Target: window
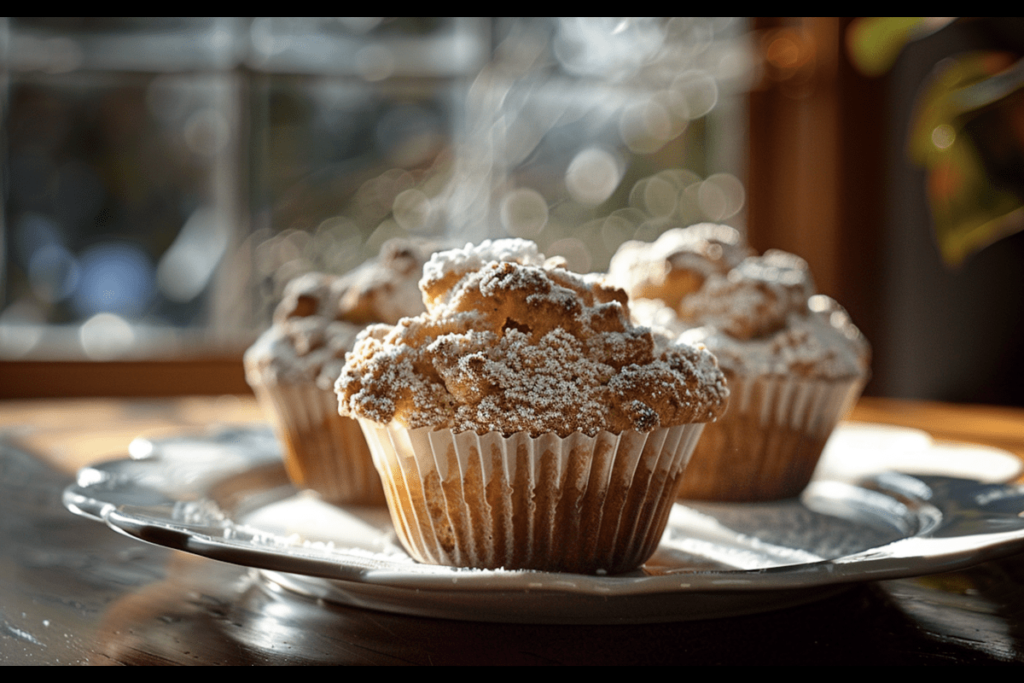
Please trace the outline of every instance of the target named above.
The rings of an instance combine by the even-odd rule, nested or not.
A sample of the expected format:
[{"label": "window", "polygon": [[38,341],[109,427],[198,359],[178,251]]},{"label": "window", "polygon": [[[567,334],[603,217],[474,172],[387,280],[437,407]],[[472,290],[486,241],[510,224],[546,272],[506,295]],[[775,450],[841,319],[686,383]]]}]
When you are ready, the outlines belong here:
[{"label": "window", "polygon": [[[7,395],[111,392],[110,373],[140,373],[148,363],[215,363],[232,379],[212,381],[210,367],[197,374],[196,392],[242,391],[240,353],[265,325],[287,279],[311,269],[344,272],[371,255],[392,235],[424,235],[459,242],[509,235],[533,238],[548,255],[562,255],[578,270],[603,269],[621,241],[654,238],[668,228],[709,219],[745,227],[746,93],[752,73],[748,22],[736,19],[542,19],[370,18],[6,19],[2,25],[4,129],[3,264],[0,295],[0,372],[25,378],[5,382]],[[32,372],[53,371],[55,362],[98,374],[99,379],[31,381]],[[122,391],[151,393],[153,382],[139,378]]]}]

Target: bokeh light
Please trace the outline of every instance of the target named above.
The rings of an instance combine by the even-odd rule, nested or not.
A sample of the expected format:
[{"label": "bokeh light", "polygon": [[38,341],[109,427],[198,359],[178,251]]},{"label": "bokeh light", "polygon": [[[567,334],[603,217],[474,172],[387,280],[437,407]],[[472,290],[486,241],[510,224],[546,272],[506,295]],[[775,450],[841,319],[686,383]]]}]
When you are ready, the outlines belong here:
[{"label": "bokeh light", "polygon": [[599,205],[610,197],[617,187],[621,178],[620,164],[612,153],[597,147],[588,147],[579,152],[569,165],[566,174],[566,186],[569,193],[577,202],[587,205]]},{"label": "bokeh light", "polygon": [[210,207],[203,207],[193,212],[170,247],[161,258],[156,271],[156,282],[160,291],[171,301],[182,303],[195,299],[207,286],[215,274],[216,268],[226,252],[230,238],[230,226]]},{"label": "bokeh light", "polygon": [[649,179],[644,186],[642,204],[650,216],[666,218],[672,215],[677,207],[677,189],[671,182],[660,176],[656,176]]},{"label": "bokeh light", "polygon": [[956,131],[950,124],[941,124],[933,129],[931,137],[932,141],[936,148],[943,150],[947,149],[951,147],[956,138]]},{"label": "bokeh light", "polygon": [[653,99],[646,102],[641,102],[630,105],[622,112],[619,127],[621,138],[628,148],[635,153],[644,154],[658,151],[669,140],[673,137],[673,126],[670,113],[662,103]]},{"label": "bokeh light", "polygon": [[11,359],[19,358],[28,354],[34,349],[42,338],[45,327],[45,320],[40,310],[32,302],[22,299],[13,303],[0,312],[0,357]]},{"label": "bokeh light", "polygon": [[601,223],[600,234],[603,247],[605,251],[610,253],[615,251],[624,242],[632,238],[636,228],[634,223],[619,215],[612,214],[605,218]]},{"label": "bokeh light", "polygon": [[502,224],[510,235],[527,238],[536,237],[548,223],[549,213],[547,203],[543,196],[537,191],[526,188],[519,188],[508,193],[501,202],[500,215]]},{"label": "bokeh light", "polygon": [[147,255],[140,247],[126,241],[107,241],[91,247],[83,252],[79,260],[80,274],[78,285],[72,297],[75,308],[83,316],[104,312],[109,312],[131,317],[140,315],[151,302],[155,291],[154,278],[154,269]]},{"label": "bokeh light", "polygon": [[705,217],[713,221],[723,221],[736,215],[743,207],[745,203],[745,191],[741,182],[735,176],[725,173],[711,175],[700,184],[698,192],[698,204]]},{"label": "bokeh light", "polygon": [[395,220],[402,228],[411,232],[418,232],[430,226],[432,215],[432,209],[430,200],[425,193],[418,189],[413,188],[400,192],[394,199],[392,210]]},{"label": "bokeh light", "polygon": [[718,87],[715,79],[709,73],[699,70],[693,70],[681,74],[674,79],[670,87],[670,101],[674,113],[682,118],[691,120],[703,117],[713,110],[718,101]]},{"label": "bokeh light", "polygon": [[[535,239],[546,254],[564,256],[574,270],[604,269],[619,244],[630,239],[654,239],[670,228],[713,219],[743,225],[745,192],[733,159],[735,115],[714,119],[750,71],[750,49],[741,21],[718,18],[524,18],[462,19],[372,18],[259,18],[239,21],[243,41],[226,24],[201,36],[231,58],[215,68],[153,69],[90,80],[84,69],[72,89],[62,82],[26,94],[12,88],[20,134],[9,158],[9,273],[20,279],[7,295],[24,301],[44,323],[59,322],[94,331],[153,323],[222,329],[228,320],[249,332],[266,325],[288,279],[312,270],[344,273],[362,263],[392,237],[429,237],[456,244],[507,235]],[[63,47],[44,60],[56,70],[73,61]]]},{"label": "bokeh light", "polygon": [[15,222],[13,233],[13,244],[15,255],[19,262],[27,266],[38,251],[49,246],[60,245],[62,241],[62,230],[60,225],[50,217],[36,212],[24,212]]},{"label": "bokeh light", "polygon": [[56,244],[49,244],[37,250],[30,259],[28,273],[33,293],[44,303],[53,304],[61,301],[69,296],[78,285],[80,270],[74,256],[63,246]]},{"label": "bokeh light", "polygon": [[135,334],[132,327],[124,318],[112,313],[100,313],[91,317],[81,325],[79,332],[79,339],[82,349],[87,357],[93,360],[110,360],[121,356],[130,350],[135,339]]},{"label": "bokeh light", "polygon": [[566,259],[567,268],[576,272],[586,273],[591,270],[592,263],[591,250],[582,240],[574,237],[568,237],[554,241],[545,248],[545,256],[560,256]]}]

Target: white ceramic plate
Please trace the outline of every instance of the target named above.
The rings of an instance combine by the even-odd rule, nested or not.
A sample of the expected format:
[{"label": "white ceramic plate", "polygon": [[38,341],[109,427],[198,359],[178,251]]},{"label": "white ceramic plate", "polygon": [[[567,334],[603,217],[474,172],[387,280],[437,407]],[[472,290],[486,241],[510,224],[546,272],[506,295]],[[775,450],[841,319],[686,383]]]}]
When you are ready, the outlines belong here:
[{"label": "white ceramic plate", "polygon": [[840,424],[829,440],[815,473],[815,480],[834,480],[853,481],[886,471],[897,471],[911,474],[953,476],[991,483],[1009,482],[1019,477],[1024,470],[1024,463],[1010,452],[982,445],[947,442],[934,442],[926,432],[914,429],[870,423],[849,422]]},{"label": "white ceramic plate", "polygon": [[[74,512],[96,519],[133,538],[261,570],[269,579],[296,591],[347,604],[413,615],[485,621],[533,623],[639,623],[716,617],[770,610],[820,598],[858,582],[948,571],[1024,549],[1024,489],[991,482],[992,471],[980,472],[978,465],[988,456],[1003,482],[1009,454],[981,447],[940,448],[909,430],[843,425],[837,433],[840,445],[830,444],[827,466],[844,479],[817,479],[798,500],[753,504],[676,504],[658,552],[638,571],[612,577],[521,571],[466,570],[416,564],[398,545],[385,508],[333,507],[293,488],[287,481],[275,440],[268,429],[239,429],[152,442],[138,439],[130,448],[131,458],[85,468],[64,494],[65,505]],[[852,484],[849,479],[880,451],[910,453],[932,462],[949,461],[956,475],[982,475],[972,479],[885,473]],[[858,464],[843,468],[848,457]]]}]

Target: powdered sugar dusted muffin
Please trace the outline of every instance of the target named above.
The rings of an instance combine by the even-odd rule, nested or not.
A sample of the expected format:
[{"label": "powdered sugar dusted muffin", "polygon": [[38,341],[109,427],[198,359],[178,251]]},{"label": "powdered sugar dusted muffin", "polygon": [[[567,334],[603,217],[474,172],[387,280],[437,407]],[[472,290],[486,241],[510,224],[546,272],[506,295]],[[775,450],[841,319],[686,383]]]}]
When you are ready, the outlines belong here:
[{"label": "powdered sugar dusted muffin", "polygon": [[692,458],[680,490],[681,498],[742,501],[779,499],[796,495],[808,484],[828,436],[856,400],[869,374],[870,347],[839,304],[824,295],[816,295],[807,263],[796,255],[771,249],[762,256],[748,256],[719,272],[707,267],[708,273],[699,288],[681,295],[672,309],[645,301],[633,308],[637,320],[671,329],[684,342],[706,346],[716,357],[727,377],[732,395],[728,415],[707,429]]},{"label": "powdered sugar dusted muffin", "polygon": [[544,260],[530,241],[502,240],[433,255],[420,282],[428,312],[391,326],[375,325],[362,333],[336,384],[341,414],[360,419],[382,477],[396,529],[407,550],[419,561],[458,566],[586,572],[622,572],[641,565],[654,552],[665,525],[679,476],[704,424],[723,412],[728,393],[712,355],[632,326],[624,292],[603,285],[597,276],[580,276]]},{"label": "powdered sugar dusted muffin", "polygon": [[749,257],[726,276],[713,278],[697,293],[685,299],[679,308],[679,316],[686,328],[682,337],[692,343],[701,343],[713,350],[722,366],[733,372],[749,375],[773,374],[836,379],[867,376],[871,348],[839,304],[825,295],[815,294],[807,264],[797,256],[776,250],[770,250],[761,257]]},{"label": "powdered sugar dusted muffin", "polygon": [[684,297],[699,290],[707,278],[714,274],[725,274],[753,252],[739,232],[731,226],[709,223],[702,223],[685,228],[677,228],[666,231],[655,242],[629,241],[622,244],[612,259],[609,268],[609,279],[626,291],[630,299],[657,299],[675,309]]},{"label": "powdered sugar dusted muffin", "polygon": [[315,490],[327,501],[338,503],[384,504],[383,492],[358,423],[338,415],[334,384],[359,332],[372,322],[393,322],[424,310],[417,282],[434,245],[424,242],[393,240],[385,243],[378,257],[343,277],[311,272],[290,281],[275,312],[273,324],[244,355],[246,377],[266,413],[271,417],[285,451],[285,462],[290,478],[298,486]]}]

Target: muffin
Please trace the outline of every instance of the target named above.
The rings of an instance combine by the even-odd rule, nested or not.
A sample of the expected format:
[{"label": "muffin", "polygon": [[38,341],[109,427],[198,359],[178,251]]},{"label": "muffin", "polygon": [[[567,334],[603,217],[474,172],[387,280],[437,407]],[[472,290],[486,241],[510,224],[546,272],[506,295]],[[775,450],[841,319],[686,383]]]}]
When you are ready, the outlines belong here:
[{"label": "muffin", "polygon": [[337,504],[385,504],[384,495],[362,432],[355,421],[339,415],[333,385],[359,332],[371,322],[392,322],[425,311],[417,284],[423,267],[433,247],[429,243],[394,240],[385,243],[378,257],[343,277],[311,272],[290,281],[274,314],[273,324],[244,355],[246,377],[266,415],[270,417],[282,446],[287,473],[297,487],[315,490],[326,501]]},{"label": "muffin", "polygon": [[[655,243],[671,244],[674,251],[632,247],[612,260],[617,279],[634,291],[658,295],[660,302],[642,301],[633,307],[635,321],[672,330],[683,342],[704,346],[715,355],[728,380],[731,396],[729,412],[714,425],[709,425],[695,451],[678,495],[685,499],[732,501],[763,501],[797,496],[810,480],[828,437],[857,399],[869,373],[870,348],[839,303],[816,293],[806,261],[792,254],[772,249],[761,256],[751,255],[737,231],[724,225],[714,230],[704,225],[682,230]],[[650,271],[692,270],[690,281],[701,283],[684,291],[657,292],[657,286],[669,286],[667,278],[659,284],[643,277],[645,258],[655,258]],[[722,244],[717,260],[707,255],[708,244]]]},{"label": "muffin", "polygon": [[540,256],[534,244],[523,240],[500,240],[433,255],[420,282],[428,312],[393,325],[372,325],[361,334],[336,384],[340,413],[360,420],[384,485],[394,525],[405,548],[419,562],[463,567],[521,569],[591,573],[617,573],[637,568],[654,552],[665,526],[680,476],[703,426],[723,412],[728,395],[722,375],[710,354],[631,325],[625,293],[603,285],[599,277],[577,275]]},{"label": "muffin", "polygon": [[700,289],[710,275],[723,275],[740,263],[743,259],[755,254],[738,231],[730,226],[710,223],[700,223],[684,229],[679,228],[666,231],[653,244],[634,240],[623,243],[612,258],[609,268],[609,280],[626,291],[631,301],[640,299],[659,300],[674,311],[684,298]]}]

